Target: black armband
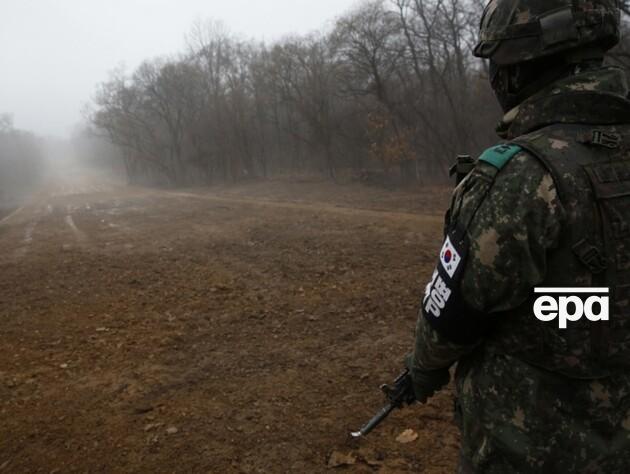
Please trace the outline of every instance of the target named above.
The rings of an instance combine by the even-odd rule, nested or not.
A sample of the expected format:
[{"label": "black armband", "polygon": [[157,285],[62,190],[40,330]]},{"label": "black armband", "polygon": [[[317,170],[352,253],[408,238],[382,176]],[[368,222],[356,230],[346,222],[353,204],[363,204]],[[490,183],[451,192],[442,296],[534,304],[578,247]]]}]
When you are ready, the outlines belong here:
[{"label": "black armband", "polygon": [[461,281],[469,251],[469,242],[465,231],[455,230],[448,233],[444,244],[440,252],[439,261],[431,281],[427,286],[422,305],[422,312],[424,317],[435,330],[448,340],[458,344],[467,345],[478,341],[487,329],[487,319],[484,314],[470,307],[466,302],[461,291]]}]

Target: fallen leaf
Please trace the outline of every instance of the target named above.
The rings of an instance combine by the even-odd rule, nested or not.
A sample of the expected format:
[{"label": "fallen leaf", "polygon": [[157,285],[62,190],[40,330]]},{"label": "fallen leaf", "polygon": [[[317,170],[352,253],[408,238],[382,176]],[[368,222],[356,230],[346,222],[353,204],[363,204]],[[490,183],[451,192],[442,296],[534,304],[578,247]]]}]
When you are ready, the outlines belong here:
[{"label": "fallen leaf", "polygon": [[402,444],[405,444],[410,443],[418,439],[418,434],[412,430],[408,429],[404,431],[396,438],[396,441]]},{"label": "fallen leaf", "polygon": [[345,454],[341,453],[337,451],[333,451],[329,459],[328,464],[328,468],[334,468],[353,465],[356,464],[356,460],[357,460],[356,456],[351,453]]}]

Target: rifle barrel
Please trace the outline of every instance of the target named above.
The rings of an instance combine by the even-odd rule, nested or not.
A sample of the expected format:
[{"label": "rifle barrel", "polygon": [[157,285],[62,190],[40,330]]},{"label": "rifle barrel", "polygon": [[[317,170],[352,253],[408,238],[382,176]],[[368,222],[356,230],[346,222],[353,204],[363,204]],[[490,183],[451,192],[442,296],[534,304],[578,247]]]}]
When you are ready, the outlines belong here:
[{"label": "rifle barrel", "polygon": [[350,433],[353,438],[359,438],[365,436],[371,432],[375,428],[384,420],[389,416],[389,414],[397,407],[391,403],[387,405],[363,427],[359,431]]}]

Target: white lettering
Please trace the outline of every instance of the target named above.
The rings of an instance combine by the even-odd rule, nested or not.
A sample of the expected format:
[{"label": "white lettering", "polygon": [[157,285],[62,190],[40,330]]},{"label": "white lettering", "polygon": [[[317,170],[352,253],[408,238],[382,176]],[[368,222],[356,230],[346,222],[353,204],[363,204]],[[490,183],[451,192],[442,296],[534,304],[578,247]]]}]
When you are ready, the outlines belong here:
[{"label": "white lettering", "polygon": [[536,317],[540,320],[544,322],[549,322],[554,320],[558,315],[558,303],[553,297],[549,296],[544,296],[537,299],[534,304],[534,313]]},{"label": "white lettering", "polygon": [[425,311],[431,314],[438,319],[441,315],[441,309],[438,305],[433,299],[429,299],[426,305],[425,306]]},{"label": "white lettering", "polygon": [[[604,321],[609,321],[609,297],[605,297],[591,296],[586,301],[584,305],[584,311],[587,318],[588,319],[593,322]],[[599,314],[595,314],[592,307],[596,304],[600,305],[599,306],[600,310]]]},{"label": "white lettering", "polygon": [[435,270],[432,277],[431,281],[426,285],[425,292],[425,296],[422,304],[426,303],[427,300],[430,296],[433,285],[434,286],[435,282],[438,277],[438,272],[439,271]]},{"label": "white lettering", "polygon": [[[547,295],[538,297],[534,302],[533,311],[536,318],[543,322],[550,322],[558,318],[558,328],[565,329],[568,327],[568,322],[576,322],[586,316],[588,320],[594,322],[609,321],[609,296],[590,296],[584,301],[582,297],[575,295],[596,294],[608,294],[609,290],[605,288],[547,288],[536,288],[534,292],[538,294],[547,293]],[[556,294],[563,293],[568,296],[552,296],[548,294]],[[594,306],[599,306],[597,315],[594,310]]]},{"label": "white lettering", "polygon": [[426,312],[437,318],[441,316],[442,311],[445,307],[452,293],[442,278],[436,272],[431,283],[427,287],[425,297],[423,303]]},{"label": "white lettering", "polygon": [[449,299],[452,292],[446,285],[446,283],[440,278],[437,279],[439,280],[435,282],[435,290],[439,292],[440,296],[444,299],[445,303]]},{"label": "white lettering", "polygon": [[[584,309],[582,300],[578,296],[573,296],[565,297],[563,296],[559,298],[559,326],[562,330],[567,328],[567,321],[573,321],[571,322],[579,321],[583,317],[584,313]],[[569,312],[570,305],[574,305],[576,310],[572,313]]]}]

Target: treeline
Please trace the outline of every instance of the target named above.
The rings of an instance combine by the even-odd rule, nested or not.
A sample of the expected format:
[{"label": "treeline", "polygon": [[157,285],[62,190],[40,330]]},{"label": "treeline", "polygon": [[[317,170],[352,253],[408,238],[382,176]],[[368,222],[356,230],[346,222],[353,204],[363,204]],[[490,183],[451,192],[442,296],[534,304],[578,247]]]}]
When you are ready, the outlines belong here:
[{"label": "treeline", "polygon": [[[321,173],[332,178],[354,176],[369,180],[395,179],[402,182],[425,182],[444,179],[457,154],[476,154],[497,140],[493,131],[500,114],[487,80],[486,64],[471,56],[485,0],[369,0],[339,18],[326,34],[296,35],[268,45],[243,40],[230,35],[220,24],[197,23],[187,38],[187,50],[175,58],[148,60],[130,75],[119,71],[99,87],[90,122],[120,149],[127,176],[132,183],[203,184],[285,174]],[[616,61],[625,66],[630,65],[628,39],[615,51]],[[622,9],[628,14],[627,2],[621,2]]]},{"label": "treeline", "polygon": [[98,88],[90,120],[96,129],[120,148],[128,178],[132,183],[145,182],[175,185],[229,181],[291,173],[321,173],[332,178],[351,175],[366,177],[383,172],[406,181],[425,181],[444,176],[457,153],[476,153],[494,140],[492,130],[499,113],[486,80],[483,65],[471,56],[481,10],[481,0],[377,0],[364,3],[337,20],[328,33],[288,37],[270,45],[234,38],[218,23],[197,23],[187,38],[187,51],[175,58],[148,60],[130,75],[119,71]]},{"label": "treeline", "polygon": [[0,117],[0,210],[14,206],[38,184],[43,175],[44,159],[41,140],[30,133],[14,129],[11,116],[3,113]]}]

